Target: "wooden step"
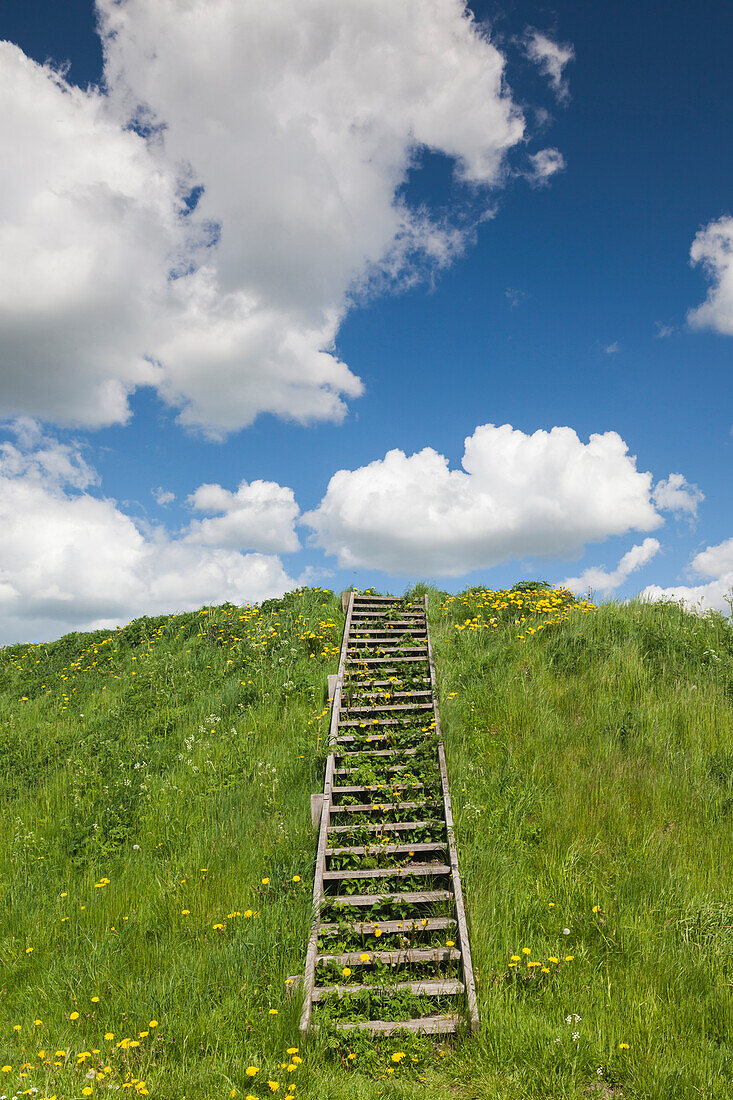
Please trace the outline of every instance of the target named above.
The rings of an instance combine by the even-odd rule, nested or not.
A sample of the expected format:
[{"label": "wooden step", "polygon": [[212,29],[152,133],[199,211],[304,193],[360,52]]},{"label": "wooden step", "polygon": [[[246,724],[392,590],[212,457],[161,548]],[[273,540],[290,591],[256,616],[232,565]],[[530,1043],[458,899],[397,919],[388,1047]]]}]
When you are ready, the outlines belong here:
[{"label": "wooden step", "polygon": [[456,1015],[434,1015],[400,1021],[388,1021],[382,1020],[335,1023],[335,1029],[342,1031],[354,1030],[369,1031],[375,1034],[389,1035],[405,1031],[416,1034],[449,1034],[456,1031],[463,1019]]},{"label": "wooden step", "polygon": [[352,832],[356,829],[366,830],[370,832],[406,832],[413,831],[424,828],[440,828],[435,823],[418,820],[408,822],[386,823],[381,824],[337,825],[329,825],[327,834]]},{"label": "wooden step", "polygon": [[338,723],[338,728],[352,727],[365,728],[388,726],[393,727],[402,727],[409,728],[413,724],[410,720],[413,716],[421,722],[420,715],[425,715],[426,719],[432,713],[432,707],[428,710],[424,710],[411,714],[405,714],[396,719],[382,718],[373,718],[368,721],[360,718],[340,720]]},{"label": "wooden step", "polygon": [[452,900],[454,895],[448,890],[433,890],[431,891],[424,891],[384,894],[348,895],[326,895],[322,900],[323,905],[332,905],[336,903],[340,906],[344,905],[362,907],[370,907],[377,903],[392,902],[399,902],[416,905],[429,904]]},{"label": "wooden step", "polygon": [[[369,965],[375,962],[384,963],[395,966],[413,963],[422,963],[431,962],[442,963],[459,960],[461,956],[459,951],[454,948],[441,948],[378,950],[366,950],[359,952],[350,952],[335,955],[321,954],[317,956],[317,963],[333,964],[345,967],[357,967]],[[366,959],[361,957],[367,955]]]},{"label": "wooden step", "polygon": [[374,705],[367,704],[363,705],[348,703],[342,705],[342,712],[347,712],[351,714],[354,712],[363,712],[369,714],[389,712],[393,713],[395,712],[400,713],[420,711],[433,711],[433,706],[432,701],[419,701],[414,703],[405,703]]},{"label": "wooden step", "polygon": [[331,805],[331,813],[385,812],[393,810],[414,809],[423,809],[429,806],[440,806],[439,800],[426,800],[422,802],[372,803],[364,803],[345,806],[343,805]]},{"label": "wooden step", "polygon": [[[382,758],[390,756],[406,756],[410,757],[416,755],[418,749],[414,748],[400,749],[372,749],[354,752],[335,752],[335,757],[339,759],[347,759],[357,758],[365,756],[371,757]],[[349,736],[337,740],[351,743],[356,739]]]},{"label": "wooden step", "polygon": [[[358,680],[350,684],[349,678],[345,677],[343,692],[347,694],[357,688],[363,692],[372,688],[387,687],[394,688],[395,682],[402,682],[398,679],[376,680],[371,679],[364,681]],[[428,694],[432,693],[428,690],[411,690],[413,691],[402,693],[407,695]],[[426,676],[422,676],[418,678],[424,683],[428,684],[430,679]]]},{"label": "wooden step", "polygon": [[[349,932],[358,935],[372,935],[377,928],[383,933],[399,932],[438,931],[458,928],[454,918],[424,918],[417,920],[388,920],[375,922],[365,921],[357,921],[349,925]],[[322,934],[332,931],[336,932],[342,930],[342,925],[335,923],[321,923],[320,930]]]},{"label": "wooden step", "polygon": [[388,654],[392,652],[403,654],[414,654],[420,656],[426,655],[426,645],[403,645],[390,641],[383,641],[373,642],[369,639],[360,639],[356,638],[350,643],[349,654],[358,662],[361,660],[360,651],[364,649],[374,649],[383,654]]},{"label": "wooden step", "polygon": [[448,845],[443,842],[432,842],[428,843],[422,843],[398,845],[390,845],[376,844],[369,846],[341,847],[326,847],[326,856],[355,855],[371,855],[381,852],[392,855],[420,853],[444,850]]},{"label": "wooden step", "polygon": [[323,882],[332,882],[352,880],[362,880],[384,878],[429,877],[441,877],[450,876],[451,870],[449,865],[438,863],[416,863],[411,865],[366,869],[353,869],[337,871],[324,871],[323,876]]},{"label": "wooden step", "polygon": [[376,783],[371,785],[361,786],[336,786],[332,787],[332,794],[350,794],[378,792],[379,790],[383,790],[387,792],[392,791],[410,789],[421,788],[425,785],[419,781],[415,781],[410,783]]},{"label": "wooden step", "polygon": [[313,988],[313,1001],[317,1002],[332,994],[342,997],[346,995],[352,995],[356,993],[371,992],[381,997],[388,997],[400,992],[408,991],[417,996],[437,997],[442,996],[456,996],[464,993],[464,984],[457,980],[445,979],[432,981],[411,981],[390,983],[388,987],[373,985],[340,985],[317,987]]},{"label": "wooden step", "polygon": [[427,653],[421,657],[409,656],[381,657],[358,657],[357,665],[363,665],[386,664],[392,666],[401,663],[410,663],[414,664],[421,663],[427,660]]},{"label": "wooden step", "polygon": [[[381,767],[378,778],[371,786],[371,790],[389,789],[398,784],[399,779],[410,780],[410,784],[404,781],[403,786],[408,786],[415,781],[411,778],[417,775],[417,772],[413,772],[406,763],[389,767]],[[361,770],[360,766],[359,767],[335,768],[334,775],[339,777],[341,782],[346,782],[348,777]],[[426,778],[424,772],[420,773]],[[424,779],[419,781],[422,783]]]},{"label": "wooden step", "polygon": [[[428,689],[424,690],[404,691],[393,691],[388,693],[366,692],[361,692],[358,697],[358,700],[383,699],[388,695],[392,698],[397,699],[407,699],[419,697],[427,697],[430,702],[432,694]],[[348,701],[354,698],[354,691],[344,688],[342,692],[342,708],[346,707],[351,708],[354,704]],[[383,683],[389,683],[389,680]]]},{"label": "wooden step", "polygon": [[[395,730],[391,733],[377,733],[378,727],[369,726],[365,727],[365,734],[362,737],[350,735],[346,735],[335,738],[335,744],[353,744],[358,743],[366,745],[378,741],[389,741],[393,733],[407,737],[413,740],[418,739],[422,740],[421,735],[428,731],[423,729],[419,730],[413,730],[399,729]],[[372,751],[364,748],[364,753],[369,753]]]}]

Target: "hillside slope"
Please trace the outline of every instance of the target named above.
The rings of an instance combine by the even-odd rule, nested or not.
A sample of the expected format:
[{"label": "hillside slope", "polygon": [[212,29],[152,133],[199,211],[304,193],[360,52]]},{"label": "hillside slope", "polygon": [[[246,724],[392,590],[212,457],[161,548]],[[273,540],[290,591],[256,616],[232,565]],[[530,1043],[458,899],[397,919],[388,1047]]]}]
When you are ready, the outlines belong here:
[{"label": "hillside slope", "polygon": [[298,997],[288,993],[287,978],[301,970],[308,927],[315,836],[310,823],[310,792],[321,789],[327,714],[325,677],[336,668],[343,619],[337,597],[320,589],[303,590],[256,608],[205,608],[198,613],[135,621],[123,629],[0,650],[0,812],[5,843],[0,854],[0,1055],[5,1095],[67,1098],[119,1090],[177,1100],[233,1096],[382,1097],[729,1097],[733,1064],[731,983],[733,979],[733,631],[721,617],[697,618],[668,605],[606,605],[584,613],[567,594],[520,589],[509,594],[472,591],[454,599],[430,591],[430,613],[482,1020],[481,1035],[441,1047],[425,1039],[377,1044],[315,1036],[297,1052]]}]

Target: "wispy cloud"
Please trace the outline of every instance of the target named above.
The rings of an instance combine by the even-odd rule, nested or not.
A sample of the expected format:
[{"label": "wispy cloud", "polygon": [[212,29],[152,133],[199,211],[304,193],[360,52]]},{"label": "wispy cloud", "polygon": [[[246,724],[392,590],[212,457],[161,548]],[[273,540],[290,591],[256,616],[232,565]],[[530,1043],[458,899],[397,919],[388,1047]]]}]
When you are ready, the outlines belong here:
[{"label": "wispy cloud", "polygon": [[525,47],[527,55],[540,69],[543,74],[547,76],[555,94],[560,102],[565,102],[569,97],[569,91],[567,82],[563,76],[565,67],[575,56],[572,44],[553,41],[549,36],[535,29],[528,29],[525,38]]},{"label": "wispy cloud", "polygon": [[659,541],[655,538],[647,538],[640,544],[635,545],[622,556],[615,570],[609,572],[603,567],[589,567],[580,576],[566,578],[561,584],[576,594],[592,591],[604,595],[608,595],[623,585],[631,573],[645,566],[654,558],[661,548]]}]

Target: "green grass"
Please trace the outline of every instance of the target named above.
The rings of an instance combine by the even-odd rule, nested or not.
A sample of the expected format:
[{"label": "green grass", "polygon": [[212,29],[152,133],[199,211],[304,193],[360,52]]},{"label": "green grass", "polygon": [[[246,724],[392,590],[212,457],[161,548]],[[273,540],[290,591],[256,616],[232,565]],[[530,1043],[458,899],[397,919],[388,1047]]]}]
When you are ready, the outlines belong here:
[{"label": "green grass", "polygon": [[[1,1095],[70,1098],[116,1092],[189,1100],[274,1095],[266,1081],[279,1082],[278,1094],[325,1098],[622,1098],[728,1100],[733,1072],[733,629],[721,616],[695,617],[672,605],[606,604],[591,612],[534,610],[546,591],[497,598],[477,591],[451,602],[430,590],[430,617],[482,1024],[480,1034],[440,1044],[426,1039],[339,1042],[325,1031],[301,1044],[297,1032],[300,1005],[285,981],[302,970],[309,923],[315,838],[310,822],[310,793],[321,789],[327,724],[324,677],[336,669],[343,618],[334,594],[311,588],[248,611],[230,606],[129,624],[123,631],[68,636],[53,644],[0,649],[0,1023]],[[102,1081],[84,1076],[107,1066]]]}]

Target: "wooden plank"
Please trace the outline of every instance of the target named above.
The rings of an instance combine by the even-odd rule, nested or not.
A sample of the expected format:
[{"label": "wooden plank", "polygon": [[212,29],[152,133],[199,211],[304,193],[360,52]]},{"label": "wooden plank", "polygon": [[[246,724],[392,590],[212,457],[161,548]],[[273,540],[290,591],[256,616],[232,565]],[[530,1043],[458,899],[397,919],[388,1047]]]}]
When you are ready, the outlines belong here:
[{"label": "wooden plank", "polygon": [[370,706],[363,706],[350,703],[342,707],[342,713],[347,713],[352,716],[355,713],[376,714],[384,714],[388,713],[392,714],[403,715],[408,718],[412,715],[418,713],[432,710],[432,703],[426,700],[425,702],[419,702],[412,704],[397,704]]},{"label": "wooden plank", "polygon": [[[324,892],[322,876],[326,866],[326,851],[330,821],[331,792],[335,762],[334,752],[330,752],[327,760],[324,782],[323,798],[314,879],[312,904],[314,916],[309,937],[303,983],[304,994],[300,1025],[301,1032],[305,1033],[309,1027],[312,1004],[312,992],[315,981],[315,961],[318,950],[318,938],[320,925],[319,912]],[[349,601],[342,643],[336,687],[333,700],[329,742],[333,744],[338,726],[338,719],[348,643],[348,635],[353,607],[353,594]]]},{"label": "wooden plank", "polygon": [[[453,929],[457,926],[453,918],[425,918],[417,920],[389,920],[374,922],[367,921],[361,922],[353,922],[348,929],[355,934],[372,935],[378,928],[382,933],[422,931],[426,932]],[[325,923],[321,924],[321,934],[340,931],[341,925],[334,923]]]},{"label": "wooden plank", "polygon": [[441,996],[454,996],[462,994],[464,990],[463,984],[457,980],[446,979],[431,981],[411,981],[390,983],[388,987],[373,985],[337,985],[313,988],[313,1002],[319,1001],[332,994],[336,994],[339,998],[344,996],[367,991],[381,997],[388,997],[403,991],[408,991],[418,996],[436,997]]},{"label": "wooden plank", "polygon": [[[382,768],[383,775],[392,772],[396,774],[404,771],[407,766],[406,762],[401,764],[397,764],[392,768]],[[332,774],[339,775],[349,775],[355,771],[359,771],[359,768],[334,768]],[[375,783],[372,791],[381,786],[379,783]],[[392,787],[392,783],[385,783],[386,787]],[[315,797],[320,799],[320,793]],[[310,798],[314,798],[313,794]],[[412,772],[407,773],[412,775]]]},{"label": "wooden plank", "polygon": [[386,878],[427,877],[444,877],[451,874],[451,867],[445,864],[437,863],[416,863],[408,865],[367,869],[353,869],[337,871],[327,871],[323,873],[323,882],[335,882],[339,881]]},{"label": "wooden plank", "polygon": [[366,803],[350,805],[346,806],[342,805],[331,805],[331,813],[350,813],[384,811],[408,809],[423,809],[429,806],[435,806],[439,805],[437,800],[430,799],[422,802],[375,803]]},{"label": "wooden plank", "polygon": [[[367,691],[361,691],[358,697],[360,700],[365,699],[383,699],[388,694],[394,699],[411,698],[419,696],[426,696],[430,697],[432,694],[428,688],[423,690],[403,691],[394,691],[387,693]],[[348,695],[350,699],[353,695],[353,692],[349,688]],[[391,681],[383,681],[382,684],[389,685]]]},{"label": "wooden plank", "polygon": [[[474,978],[461,881],[459,872],[446,760],[442,737],[437,699],[437,687],[435,667],[430,639],[428,634],[428,643],[430,674],[433,690],[436,731],[438,742],[438,757],[443,791],[444,811],[449,850],[449,858],[453,873],[453,883],[460,944],[463,963],[463,973],[466,990],[467,1009],[471,1031],[476,1032],[479,1026],[479,1020]],[[425,599],[426,614],[428,609],[428,599],[426,594]]]},{"label": "wooden plank", "polygon": [[[367,722],[360,718],[339,720],[338,729],[349,727],[369,728],[385,726],[410,728],[415,723],[411,722],[412,715],[407,714],[395,719],[382,718],[376,719],[371,719]],[[414,716],[418,721],[423,721],[417,713]]]},{"label": "wooden plank", "polygon": [[366,1030],[376,1034],[382,1034],[389,1035],[405,1031],[416,1034],[448,1034],[457,1031],[462,1018],[456,1015],[431,1015],[400,1021],[388,1021],[380,1020],[349,1022],[335,1024],[336,1030]]},{"label": "wooden plank", "polygon": [[428,843],[418,843],[411,845],[407,844],[401,845],[377,844],[366,846],[342,847],[329,847],[326,851],[327,857],[345,855],[371,855],[381,852],[392,855],[406,854],[411,855],[417,852],[429,852],[443,850],[447,847],[445,842],[432,842]]},{"label": "wooden plank", "polygon": [[421,657],[393,657],[367,658],[367,657],[355,659],[355,664],[360,665],[386,664],[393,665],[404,663],[410,663],[415,664],[424,663],[427,659],[427,654]]},{"label": "wooden plank", "polygon": [[460,959],[460,952],[452,947],[419,949],[407,948],[391,950],[367,950],[333,955],[323,954],[318,956],[317,963],[335,964],[346,967],[352,966],[356,967],[369,965],[375,962],[385,963],[395,966],[409,963],[448,962]]},{"label": "wooden plank", "polygon": [[391,901],[417,905],[428,904],[452,900],[454,894],[448,890],[433,890],[431,891],[424,891],[382,894],[348,895],[336,895],[324,896],[323,904],[333,904],[362,907],[369,907],[379,902]]},{"label": "wooden plank", "polygon": [[[365,750],[362,752],[341,752],[337,751],[335,754],[337,758],[341,759],[360,758],[364,756],[375,757],[383,757],[399,755],[402,756],[414,756],[418,750],[414,748],[409,748],[402,750],[393,749],[375,750]],[[357,739],[352,737],[345,737],[338,740],[350,743]]]},{"label": "wooden plank", "polygon": [[421,788],[425,785],[419,781],[414,781],[409,783],[376,783],[371,785],[361,786],[335,786],[331,789],[333,794],[349,794],[378,792],[380,790],[390,791]]},{"label": "wooden plank", "polygon": [[430,822],[419,820],[407,822],[372,824],[367,824],[329,825],[329,835],[335,833],[341,833],[354,832],[355,829],[365,830],[371,832],[407,832],[425,828],[441,828],[442,822],[438,825]]}]

